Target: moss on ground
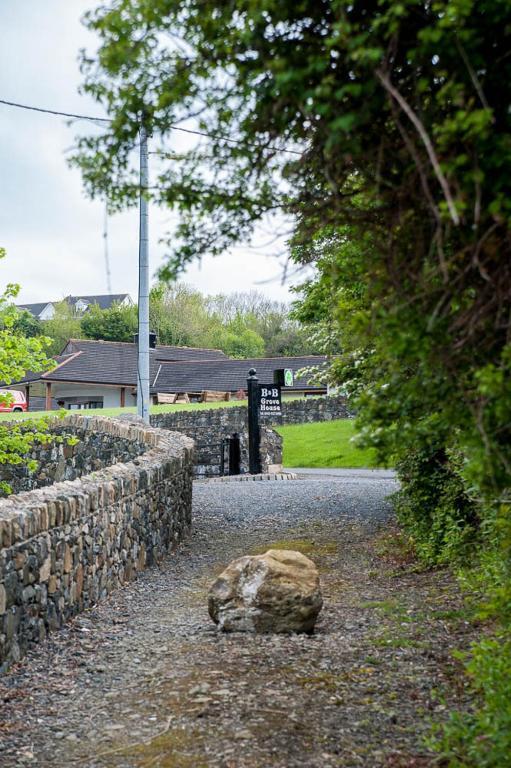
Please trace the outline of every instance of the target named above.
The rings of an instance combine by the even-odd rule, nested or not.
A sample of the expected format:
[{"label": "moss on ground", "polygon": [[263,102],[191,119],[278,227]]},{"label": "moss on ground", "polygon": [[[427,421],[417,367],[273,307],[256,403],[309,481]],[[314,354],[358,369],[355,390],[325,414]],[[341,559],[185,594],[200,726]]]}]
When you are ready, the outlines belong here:
[{"label": "moss on ground", "polygon": [[338,543],[331,541],[319,541],[312,539],[287,539],[267,543],[253,548],[250,553],[251,555],[263,554],[271,549],[292,551],[296,551],[308,556],[323,556],[336,554],[338,549]]}]

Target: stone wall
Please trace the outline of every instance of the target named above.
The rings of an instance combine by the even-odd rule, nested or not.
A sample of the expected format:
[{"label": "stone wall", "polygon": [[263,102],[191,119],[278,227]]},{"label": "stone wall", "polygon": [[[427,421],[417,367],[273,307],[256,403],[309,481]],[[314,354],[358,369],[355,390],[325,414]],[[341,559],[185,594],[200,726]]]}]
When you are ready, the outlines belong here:
[{"label": "stone wall", "polygon": [[[185,410],[166,413],[159,413],[151,415],[151,424],[158,428],[183,430],[189,428],[202,429],[206,439],[209,428],[221,427],[225,432],[233,432],[240,431],[247,426],[247,407],[244,405],[200,410]],[[348,406],[345,398],[341,396],[330,397],[313,396],[305,398],[283,401],[283,417],[276,417],[269,415],[262,419],[268,424],[285,424],[302,423],[350,418],[354,415]]]},{"label": "stone wall", "polygon": [[[165,427],[165,420],[160,416],[184,416],[186,413],[168,414],[161,414],[155,417],[151,415],[151,424],[157,424],[163,429],[167,428],[181,433],[193,439],[195,444],[195,475],[200,478],[215,477],[221,475],[221,463],[222,441],[234,435],[239,436],[240,446],[240,474],[249,472],[248,437],[248,428],[238,408],[188,412],[188,415],[192,414],[196,419],[184,419],[182,424],[179,419],[169,427]],[[263,426],[261,430],[261,453],[264,473],[270,466],[282,464],[282,438],[271,428]],[[203,414],[219,413],[217,418],[209,417]],[[235,410],[236,414],[226,414],[228,410]],[[228,472],[228,461],[226,461],[225,472]]]},{"label": "stone wall", "polygon": [[128,443],[137,454],[132,460],[116,463],[72,480],[68,480],[14,495],[0,501],[0,671],[21,657],[31,643],[38,642],[72,616],[93,605],[115,588],[136,577],[138,571],[158,560],[186,534],[190,528],[193,464],[193,441],[182,435],[147,427],[127,421],[92,417],[71,416],[65,419],[61,428],[86,435],[85,442],[92,451],[92,445],[118,445],[120,454],[126,455]]},{"label": "stone wall", "polygon": [[[222,439],[236,434],[240,436],[241,458],[241,473],[248,472],[248,418],[246,405],[200,410],[185,410],[151,415],[151,424],[159,428],[174,430],[192,437],[196,444],[196,475],[204,477],[218,476],[220,472],[220,448]],[[264,473],[268,468],[282,463],[282,439],[269,425],[274,424],[293,424],[349,418],[353,415],[343,397],[320,397],[316,396],[297,400],[283,401],[283,416],[277,418],[269,416],[263,418],[264,424],[261,429],[261,454]]]},{"label": "stone wall", "polygon": [[[14,493],[32,490],[65,480],[73,480],[84,475],[119,462],[128,462],[141,454],[148,448],[143,441],[132,440],[103,431],[93,431],[80,424],[70,427],[66,421],[56,422],[51,428],[52,434],[63,439],[62,443],[52,439],[48,444],[34,444],[27,458],[37,461],[37,469],[33,471],[22,465],[0,467],[0,479],[8,482]],[[77,444],[70,444],[65,441],[68,436],[78,439]]]},{"label": "stone wall", "polygon": [[[169,428],[193,439],[195,444],[195,465],[194,472],[196,477],[203,478],[219,476],[221,472],[221,455],[223,439],[230,437],[234,434],[238,435],[240,442],[240,472],[248,472],[248,432],[246,428],[238,429],[213,423],[206,427],[202,424],[196,425],[189,425],[184,427],[174,426]],[[225,472],[229,469],[226,465]]]},{"label": "stone wall", "polygon": [[295,424],[326,421],[336,420],[350,418],[354,417],[354,413],[349,407],[346,398],[342,396],[311,396],[305,398],[283,402],[283,412],[282,417],[272,418],[266,416],[266,421],[279,424]]}]

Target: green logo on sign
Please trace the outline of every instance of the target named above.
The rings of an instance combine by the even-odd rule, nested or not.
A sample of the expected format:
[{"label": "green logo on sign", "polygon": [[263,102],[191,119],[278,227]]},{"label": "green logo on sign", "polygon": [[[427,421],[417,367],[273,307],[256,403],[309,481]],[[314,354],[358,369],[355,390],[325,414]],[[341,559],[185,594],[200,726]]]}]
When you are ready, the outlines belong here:
[{"label": "green logo on sign", "polygon": [[293,371],[290,369],[285,369],[284,374],[284,385],[287,387],[292,387],[294,383],[294,378]]}]

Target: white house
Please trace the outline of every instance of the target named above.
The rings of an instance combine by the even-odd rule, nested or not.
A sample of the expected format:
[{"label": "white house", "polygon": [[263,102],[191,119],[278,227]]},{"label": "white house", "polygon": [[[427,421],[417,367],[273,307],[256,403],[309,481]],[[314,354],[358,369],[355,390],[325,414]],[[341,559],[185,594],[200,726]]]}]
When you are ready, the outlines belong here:
[{"label": "white house", "polygon": [[[97,305],[101,309],[108,309],[115,305],[124,306],[128,306],[133,304],[132,300],[128,293],[122,294],[97,295],[77,296],[68,296],[63,299],[78,314],[83,314],[93,305]],[[16,305],[19,310],[24,310],[29,312],[36,318],[42,321],[48,320],[53,318],[55,314],[55,306],[62,302],[56,301],[44,302]]]}]

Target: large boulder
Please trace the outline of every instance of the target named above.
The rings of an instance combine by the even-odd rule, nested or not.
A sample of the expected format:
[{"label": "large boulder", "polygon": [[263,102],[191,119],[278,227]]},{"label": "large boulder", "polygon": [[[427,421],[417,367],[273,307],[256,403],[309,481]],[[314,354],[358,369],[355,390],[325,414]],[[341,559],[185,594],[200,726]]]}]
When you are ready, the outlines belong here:
[{"label": "large boulder", "polygon": [[270,550],[262,555],[241,557],[230,564],[215,581],[210,588],[208,606],[210,615],[221,630],[265,633],[312,633],[323,602],[320,587],[318,570],[312,561],[299,552],[284,550]]}]

